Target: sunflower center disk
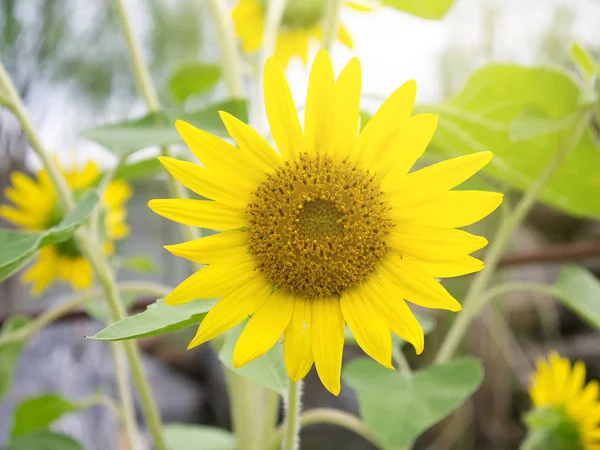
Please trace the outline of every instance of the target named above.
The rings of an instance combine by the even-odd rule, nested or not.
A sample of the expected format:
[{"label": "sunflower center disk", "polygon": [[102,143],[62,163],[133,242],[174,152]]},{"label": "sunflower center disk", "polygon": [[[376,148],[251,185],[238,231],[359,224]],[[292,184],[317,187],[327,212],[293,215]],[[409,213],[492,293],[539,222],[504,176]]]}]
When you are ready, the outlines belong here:
[{"label": "sunflower center disk", "polygon": [[329,156],[302,154],[297,162],[287,162],[274,173],[269,175],[253,194],[253,199],[247,208],[250,249],[257,259],[257,269],[263,272],[274,286],[311,298],[339,294],[345,289],[359,284],[374,270],[377,263],[387,251],[385,239],[393,223],[388,215],[389,207],[383,200],[383,194],[373,175],[348,160],[334,163]]}]

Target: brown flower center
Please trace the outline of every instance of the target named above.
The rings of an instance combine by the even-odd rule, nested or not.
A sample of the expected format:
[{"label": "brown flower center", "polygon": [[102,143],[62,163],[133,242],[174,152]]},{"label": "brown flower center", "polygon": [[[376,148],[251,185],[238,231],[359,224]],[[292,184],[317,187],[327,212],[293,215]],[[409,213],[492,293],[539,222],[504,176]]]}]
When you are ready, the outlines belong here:
[{"label": "brown flower center", "polygon": [[274,173],[269,175],[253,194],[253,198],[247,209],[250,250],[258,261],[257,269],[263,272],[273,285],[307,297],[316,297],[340,294],[344,289],[360,284],[375,268],[377,263],[387,251],[385,239],[393,224],[388,213],[390,208],[383,199],[383,194],[374,176],[351,161],[333,162],[329,156],[302,154],[298,161],[287,162]]}]

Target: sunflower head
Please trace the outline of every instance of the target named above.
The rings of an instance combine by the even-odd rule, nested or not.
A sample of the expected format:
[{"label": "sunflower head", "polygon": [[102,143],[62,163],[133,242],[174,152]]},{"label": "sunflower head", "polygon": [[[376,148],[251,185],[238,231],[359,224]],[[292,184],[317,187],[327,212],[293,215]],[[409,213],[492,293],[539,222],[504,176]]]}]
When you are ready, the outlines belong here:
[{"label": "sunflower head", "polygon": [[572,365],[568,359],[560,357],[556,352],[552,352],[547,360],[542,359],[538,360],[536,373],[532,377],[530,389],[530,395],[534,408],[526,417],[525,421],[529,429],[528,439],[532,442],[531,448],[550,450],[595,450],[600,448],[600,409],[599,388],[598,382],[594,380],[586,384],[586,371],[584,363],[579,361]]},{"label": "sunflower head", "polygon": [[[65,212],[57,201],[55,192],[46,172],[42,169],[34,179],[17,171],[11,175],[11,185],[5,191],[5,196],[14,205],[0,205],[0,216],[23,230],[34,232],[43,231],[60,223],[65,218]],[[23,280],[28,283],[32,283],[32,295],[39,295],[56,279],[70,284],[75,291],[89,288],[92,283],[92,271],[87,260],[83,257],[75,239],[72,237],[65,241],[42,248],[38,255],[37,259],[23,275]],[[130,188],[124,181],[113,181],[107,186],[101,200],[99,231],[104,242],[104,249],[108,253],[112,252],[114,241],[125,237],[128,233],[128,228],[125,223],[126,213],[124,205],[132,193]],[[98,168],[92,161],[82,169],[62,170],[63,174],[76,199],[97,183],[100,175]]]},{"label": "sunflower head", "polygon": [[361,75],[358,59],[352,59],[335,80],[329,55],[324,50],[317,54],[310,76],[303,131],[281,65],[273,58],[266,63],[264,80],[265,106],[275,148],[250,127],[225,112],[220,115],[236,146],[179,120],[175,126],[203,167],[170,158],[160,158],[167,170],[184,185],[209,200],[174,199],[152,200],[148,206],[160,215],[181,223],[223,231],[216,235],[166,247],[171,253],[207,265],[186,279],[165,298],[167,304],[180,304],[199,298],[222,297],[204,319],[189,347],[196,346],[247,320],[233,353],[233,365],[240,366],[260,355],[282,340],[286,367],[292,382],[304,377],[313,364],[326,388],[338,395],[346,323],[364,352],[386,367],[391,368],[392,332],[414,345],[418,354],[424,349],[423,332],[406,302],[458,312],[460,305],[436,279],[468,274],[483,269],[482,262],[468,254],[486,245],[486,239],[458,229],[486,217],[502,202],[500,193],[452,189],[489,163],[492,154],[485,152],[449,160],[410,173],[413,163],[423,154],[436,128],[437,117],[430,114],[411,115],[417,88],[412,80],[399,87],[384,103],[358,136]]}]

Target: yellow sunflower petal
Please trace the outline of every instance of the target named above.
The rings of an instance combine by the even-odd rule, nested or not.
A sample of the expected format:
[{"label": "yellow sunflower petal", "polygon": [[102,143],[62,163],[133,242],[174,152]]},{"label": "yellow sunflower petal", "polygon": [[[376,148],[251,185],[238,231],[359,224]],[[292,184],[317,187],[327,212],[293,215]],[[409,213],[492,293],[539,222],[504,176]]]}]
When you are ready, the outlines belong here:
[{"label": "yellow sunflower petal", "polygon": [[339,27],[338,31],[337,40],[345,46],[349,48],[349,49],[353,49],[354,47],[353,43],[352,38],[346,27],[342,24],[340,24]]},{"label": "yellow sunflower petal", "polygon": [[317,372],[325,388],[334,395],[338,395],[341,387],[340,383],[342,360],[344,341],[344,319],[341,311],[339,298],[333,297],[312,299],[311,346]]},{"label": "yellow sunflower petal", "polygon": [[366,354],[385,367],[393,369],[391,364],[392,350],[392,343],[389,325],[386,318],[374,304],[364,293],[359,287],[358,289],[350,289],[342,293],[340,303],[343,316],[357,342]]},{"label": "yellow sunflower petal", "polygon": [[305,120],[304,124],[305,134],[306,150],[310,153],[331,153],[333,133],[333,127],[335,119],[335,87],[333,70],[329,56],[326,51],[322,50],[317,53],[310,73],[305,112]]},{"label": "yellow sunflower petal", "polygon": [[238,339],[233,354],[233,366],[237,368],[240,367],[268,351],[282,336],[290,321],[294,308],[295,299],[287,293],[278,290],[272,294],[259,310],[250,318],[244,329]]},{"label": "yellow sunflower petal", "polygon": [[340,74],[335,86],[335,121],[333,134],[332,155],[337,159],[342,159],[349,154],[357,138],[358,130],[361,84],[361,68],[358,58],[352,58]]},{"label": "yellow sunflower petal", "polygon": [[346,6],[359,12],[371,12],[377,9],[376,3],[374,1],[368,3],[364,2],[346,1],[345,4]]},{"label": "yellow sunflower petal", "polygon": [[122,180],[114,180],[109,183],[106,187],[102,197],[102,203],[106,206],[112,208],[118,208],[128,201],[132,194],[132,190],[131,186]]},{"label": "yellow sunflower petal", "polygon": [[424,334],[421,327],[413,313],[401,295],[388,290],[376,276],[372,276],[370,280],[366,283],[362,290],[384,316],[392,332],[399,337],[413,345],[417,354],[421,354],[424,348]]},{"label": "yellow sunflower petal", "polygon": [[403,209],[401,205],[392,204],[392,217],[399,222],[408,221],[416,225],[456,228],[467,226],[479,221],[490,214],[501,204],[503,195],[499,193],[482,191],[449,191],[428,202]]},{"label": "yellow sunflower petal", "polygon": [[235,260],[235,264],[216,264],[205,267],[197,271],[182,282],[168,295],[165,297],[164,302],[170,305],[174,305],[186,303],[195,299],[206,299],[215,298],[227,294],[245,283],[252,281],[261,275],[254,271],[255,262],[251,259],[240,254],[240,258]]},{"label": "yellow sunflower petal", "polygon": [[440,162],[403,176],[403,172],[398,175],[395,169],[391,171],[389,176],[382,181],[382,187],[388,195],[395,195],[407,205],[416,204],[454,188],[471,177],[489,163],[493,156],[491,152],[480,152]]},{"label": "yellow sunflower petal", "polygon": [[[451,260],[441,261],[431,261],[419,260],[418,264],[434,278],[449,278],[461,276],[477,272],[482,270],[485,268],[485,264],[480,260],[468,255],[464,255]],[[409,258],[406,255],[405,258]]]},{"label": "yellow sunflower petal", "polygon": [[277,153],[253,128],[226,112],[220,110],[219,114],[228,132],[240,148],[249,157],[253,160],[255,164],[261,168],[265,173],[277,167],[280,163],[280,158]]},{"label": "yellow sunflower petal", "polygon": [[52,283],[56,275],[56,259],[55,254],[51,246],[42,248],[38,254],[37,260],[23,273],[22,278],[23,282],[28,283],[33,283],[30,292],[32,296],[37,297]]},{"label": "yellow sunflower petal", "polygon": [[442,261],[451,260],[469,254],[486,246],[488,242],[486,238],[474,235],[462,230],[425,226],[415,226],[408,223],[401,223],[394,229],[390,233],[386,240],[387,246],[403,256],[408,255],[418,259],[433,261]]},{"label": "yellow sunflower petal", "polygon": [[265,107],[273,139],[275,142],[280,153],[286,160],[292,160],[297,158],[299,154],[305,150],[304,139],[289,87],[284,75],[281,65],[273,58],[269,58],[265,65],[264,78],[264,93]]},{"label": "yellow sunflower petal", "polygon": [[220,203],[206,200],[182,199],[155,199],[148,202],[148,207],[158,214],[173,221],[187,225],[213,229],[214,230],[230,230],[240,228],[246,225],[246,221],[244,209],[227,206]]},{"label": "yellow sunflower petal", "polygon": [[188,349],[198,346],[235,326],[258,311],[266,301],[271,293],[273,287],[262,277],[256,277],[251,281],[240,285],[239,288],[223,296],[208,313],[201,323],[195,336],[189,344]]},{"label": "yellow sunflower petal", "polygon": [[292,382],[296,382],[306,376],[313,363],[313,359],[311,346],[312,306],[311,300],[300,297],[295,297],[294,308],[290,322],[284,333],[284,360],[287,372],[289,377]]},{"label": "yellow sunflower petal", "polygon": [[249,53],[253,52],[259,49],[262,41],[263,17],[264,11],[262,6],[257,0],[239,0],[232,11],[232,18],[234,23],[236,35],[241,39],[244,52]]},{"label": "yellow sunflower petal", "polygon": [[414,79],[405,83],[387,98],[366,125],[360,134],[352,155],[362,160],[366,167],[370,167],[383,151],[393,141],[396,136],[399,124],[409,118],[413,108],[416,96],[416,84]]},{"label": "yellow sunflower petal", "polygon": [[187,259],[194,262],[205,264],[211,264],[232,261],[241,253],[247,253],[248,241],[248,236],[246,232],[240,231],[227,231],[179,244],[164,246],[168,251],[174,255]]},{"label": "yellow sunflower petal", "polygon": [[35,231],[39,230],[44,229],[44,225],[40,223],[40,218],[31,215],[26,212],[7,205],[0,205],[0,216],[18,227],[26,229],[30,231]]},{"label": "yellow sunflower petal", "polygon": [[246,206],[249,201],[250,196],[248,190],[238,184],[236,178],[230,177],[226,185],[221,179],[211,175],[209,170],[191,162],[183,161],[168,157],[158,157],[160,162],[175,179],[192,191],[202,196],[225,204],[229,206],[242,208]]},{"label": "yellow sunflower petal", "polygon": [[426,308],[444,309],[452,311],[460,311],[462,308],[459,302],[438,282],[413,261],[407,258],[401,258],[395,255],[388,256],[381,262],[380,266],[385,287],[393,293],[401,293],[402,297],[410,302]]}]

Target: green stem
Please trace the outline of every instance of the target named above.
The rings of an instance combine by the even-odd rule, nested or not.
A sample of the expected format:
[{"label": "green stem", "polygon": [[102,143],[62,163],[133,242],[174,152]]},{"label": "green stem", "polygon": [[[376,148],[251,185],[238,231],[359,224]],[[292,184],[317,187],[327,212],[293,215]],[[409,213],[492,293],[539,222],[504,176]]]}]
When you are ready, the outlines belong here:
[{"label": "green stem", "polygon": [[[318,408],[307,411],[300,416],[300,427],[304,427],[316,424],[329,424],[339,426],[349,430],[360,436],[365,440],[373,445],[377,450],[383,450],[384,448],[378,441],[376,437],[370,432],[362,421],[357,417],[344,411],[328,408]],[[275,432],[267,447],[267,450],[278,450],[284,436],[285,430],[285,425],[281,425]]]},{"label": "green stem", "polygon": [[585,110],[580,113],[579,119],[566,145],[560,145],[549,164],[523,196],[513,212],[501,225],[486,254],[486,268],[476,275],[465,298],[463,311],[456,318],[435,359],[435,363],[444,363],[451,359],[473,319],[483,308],[489,300],[483,293],[489,283],[514,231],[526,217],[538,197],[557,170],[578,144],[588,124],[589,111]]},{"label": "green stem", "polygon": [[342,0],[328,0],[323,26],[323,34],[322,47],[328,52],[330,52],[338,34],[339,28],[339,11],[342,4]]},{"label": "green stem", "polygon": [[394,345],[392,348],[392,356],[394,361],[398,366],[400,373],[410,375],[412,372],[410,365],[403,352],[403,351]]},{"label": "green stem", "polygon": [[265,405],[263,409],[263,434],[262,439],[265,444],[270,441],[278,423],[280,407],[280,397],[278,393],[270,390],[265,390],[263,400]]},{"label": "green stem", "polygon": [[301,408],[302,380],[295,382],[290,381],[286,403],[286,414],[284,426],[285,431],[283,437],[283,450],[298,450],[299,444],[300,421],[299,420]]},{"label": "green stem", "polygon": [[217,31],[221,49],[221,56],[223,75],[229,94],[233,98],[245,98],[244,82],[242,74],[240,57],[238,57],[236,37],[235,36],[233,20],[227,6],[227,3],[221,0],[208,0],[208,4],[217,27]]},{"label": "green stem", "polygon": [[[156,112],[160,110],[160,104],[157,92],[154,84],[151,78],[149,69],[143,57],[140,45],[136,38],[125,7],[122,0],[115,0],[115,4],[119,21],[125,41],[132,71],[136,82],[136,86],[150,112]],[[176,181],[173,177],[168,176],[166,182],[169,195],[174,198],[189,198],[188,193],[183,186]],[[181,225],[180,228],[182,234],[187,241],[199,238],[199,233],[197,228]],[[161,156],[170,156],[170,150],[168,146],[160,146]]]},{"label": "green stem", "polygon": [[238,375],[231,370],[225,369],[228,388],[231,415],[232,419],[232,423],[237,443],[237,450],[262,450],[261,422],[263,418],[257,407],[262,400],[257,394],[263,392],[248,379]]}]

